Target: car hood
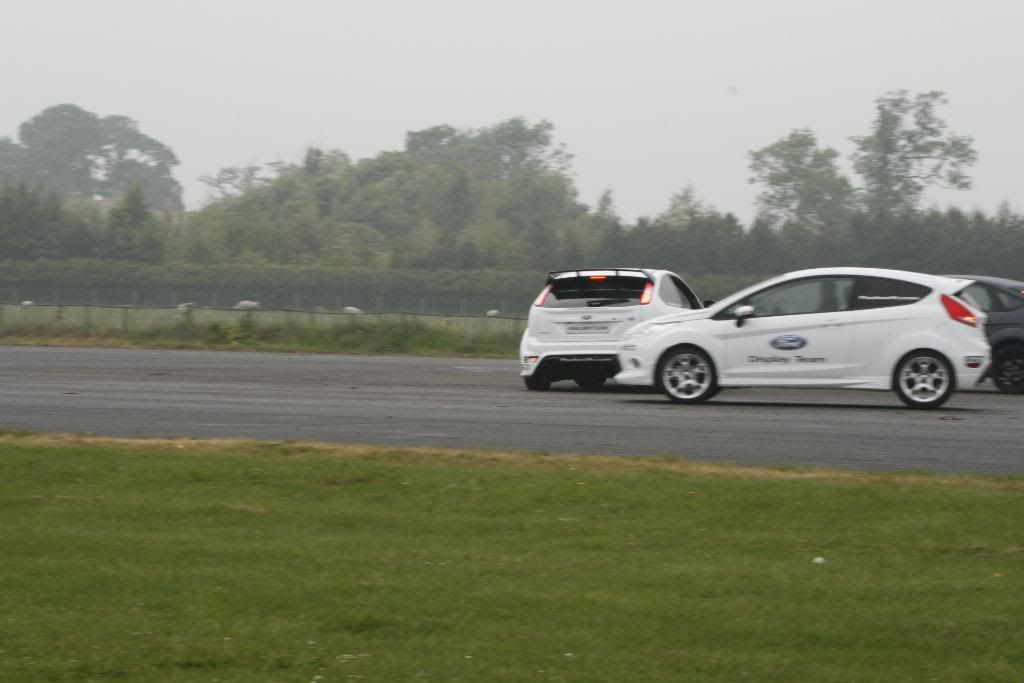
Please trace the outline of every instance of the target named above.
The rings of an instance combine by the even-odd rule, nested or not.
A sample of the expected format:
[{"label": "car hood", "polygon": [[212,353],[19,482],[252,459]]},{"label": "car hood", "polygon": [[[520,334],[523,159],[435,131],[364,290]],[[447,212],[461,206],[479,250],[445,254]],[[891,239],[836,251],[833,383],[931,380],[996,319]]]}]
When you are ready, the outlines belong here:
[{"label": "car hood", "polygon": [[703,309],[689,310],[677,313],[672,313],[657,317],[644,322],[643,325],[664,324],[709,318],[712,314],[712,308],[705,308]]}]

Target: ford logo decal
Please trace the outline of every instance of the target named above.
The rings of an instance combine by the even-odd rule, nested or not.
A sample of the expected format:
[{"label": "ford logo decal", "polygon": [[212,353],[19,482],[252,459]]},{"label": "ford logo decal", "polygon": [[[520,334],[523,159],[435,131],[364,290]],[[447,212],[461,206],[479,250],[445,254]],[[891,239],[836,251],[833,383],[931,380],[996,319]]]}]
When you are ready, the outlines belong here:
[{"label": "ford logo decal", "polygon": [[773,338],[769,344],[774,348],[780,350],[795,350],[803,348],[808,344],[808,340],[800,336],[794,335],[784,335]]},{"label": "ford logo decal", "polygon": [[583,315],[582,318],[584,320],[589,320],[593,317],[590,315]]}]

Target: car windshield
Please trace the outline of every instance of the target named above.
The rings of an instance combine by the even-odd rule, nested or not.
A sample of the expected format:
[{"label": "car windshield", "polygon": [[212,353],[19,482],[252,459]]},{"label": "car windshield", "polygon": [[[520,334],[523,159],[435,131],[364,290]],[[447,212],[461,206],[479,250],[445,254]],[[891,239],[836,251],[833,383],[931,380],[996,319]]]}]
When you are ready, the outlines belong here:
[{"label": "car windshield", "polygon": [[551,282],[551,291],[544,303],[545,308],[628,306],[638,304],[645,287],[650,281],[644,273],[592,274],[561,274],[554,277]]}]

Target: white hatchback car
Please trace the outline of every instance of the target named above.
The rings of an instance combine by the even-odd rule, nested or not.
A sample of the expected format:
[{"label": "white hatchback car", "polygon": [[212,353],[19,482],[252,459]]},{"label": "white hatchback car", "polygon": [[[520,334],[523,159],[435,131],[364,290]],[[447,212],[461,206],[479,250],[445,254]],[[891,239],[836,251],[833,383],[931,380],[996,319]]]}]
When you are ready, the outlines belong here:
[{"label": "white hatchback car", "polygon": [[916,408],[935,408],[943,404],[958,386],[973,386],[982,380],[991,356],[984,332],[984,314],[958,295],[972,282],[894,270],[859,268],[825,268],[795,272],[776,277],[735,294],[706,309],[651,321],[630,328],[620,347],[621,372],[614,378],[619,384],[657,386],[672,402],[697,404],[710,398],[722,387],[844,387],[895,391],[904,404]]},{"label": "white hatchback car", "polygon": [[530,309],[527,326],[520,344],[521,373],[528,390],[546,390],[554,380],[572,379],[581,387],[591,389],[599,387],[619,371],[618,356],[619,345],[626,330],[639,323],[669,314],[702,308],[701,301],[681,277],[669,271],[631,268],[556,271],[549,273],[546,284]]}]

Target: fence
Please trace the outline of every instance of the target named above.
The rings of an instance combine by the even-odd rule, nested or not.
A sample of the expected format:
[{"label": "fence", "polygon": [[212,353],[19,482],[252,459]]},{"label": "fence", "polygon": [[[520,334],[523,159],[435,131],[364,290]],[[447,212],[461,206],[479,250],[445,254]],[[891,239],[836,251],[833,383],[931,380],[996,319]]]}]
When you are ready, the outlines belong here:
[{"label": "fence", "polygon": [[136,331],[180,325],[204,326],[215,323],[227,327],[234,327],[244,323],[259,326],[300,326],[314,328],[330,328],[340,325],[369,324],[403,324],[452,329],[466,336],[507,334],[519,337],[525,328],[526,319],[517,317],[497,316],[448,315],[402,312],[389,312],[352,314],[338,311],[281,309],[277,310],[242,310],[196,307],[160,307],[27,304],[0,304],[0,331],[43,326],[58,326],[96,331],[109,330]]},{"label": "fence", "polygon": [[525,313],[533,296],[515,298],[487,295],[424,296],[422,292],[386,296],[376,295],[363,288],[351,291],[288,293],[274,291],[272,282],[265,291],[220,288],[216,290],[198,287],[185,287],[162,289],[117,289],[40,286],[5,287],[0,290],[0,301],[16,304],[27,300],[37,304],[90,306],[173,307],[186,302],[213,309],[229,308],[238,301],[247,300],[259,301],[263,310],[297,310],[326,309],[340,312],[344,307],[357,307],[366,312],[381,313],[400,311],[409,313],[451,315],[481,315],[490,310],[498,310],[504,315]]}]

